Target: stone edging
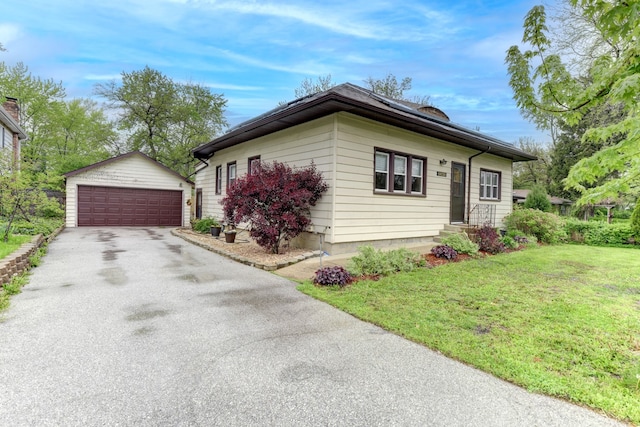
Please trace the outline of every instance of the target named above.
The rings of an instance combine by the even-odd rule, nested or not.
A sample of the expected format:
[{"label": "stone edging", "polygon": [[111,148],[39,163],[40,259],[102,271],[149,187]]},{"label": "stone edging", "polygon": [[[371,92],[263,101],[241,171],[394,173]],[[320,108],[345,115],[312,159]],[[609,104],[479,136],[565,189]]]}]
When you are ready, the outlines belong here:
[{"label": "stone edging", "polygon": [[318,257],[323,253],[319,250],[305,253],[301,255],[276,263],[263,264],[247,258],[225,250],[210,246],[191,238],[187,235],[179,233],[176,228],[170,231],[175,236],[179,237],[191,243],[215,253],[229,258],[246,265],[268,271],[273,271],[299,262],[312,257]]},{"label": "stone edging", "polygon": [[22,273],[30,268],[30,263],[29,258],[41,247],[44,242],[48,243],[60,233],[64,229],[64,225],[52,233],[45,239],[41,233],[35,236],[28,242],[22,244],[20,248],[4,258],[0,260],[0,286],[9,283],[13,277]]}]

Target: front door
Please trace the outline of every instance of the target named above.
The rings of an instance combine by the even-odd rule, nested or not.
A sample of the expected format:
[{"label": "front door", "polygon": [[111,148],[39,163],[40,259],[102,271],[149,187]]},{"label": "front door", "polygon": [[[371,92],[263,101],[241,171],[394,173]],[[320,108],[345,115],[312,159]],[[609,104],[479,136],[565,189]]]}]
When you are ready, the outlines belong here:
[{"label": "front door", "polygon": [[450,223],[463,223],[465,216],[465,188],[466,166],[465,164],[452,162],[451,181],[451,191],[450,214]]}]

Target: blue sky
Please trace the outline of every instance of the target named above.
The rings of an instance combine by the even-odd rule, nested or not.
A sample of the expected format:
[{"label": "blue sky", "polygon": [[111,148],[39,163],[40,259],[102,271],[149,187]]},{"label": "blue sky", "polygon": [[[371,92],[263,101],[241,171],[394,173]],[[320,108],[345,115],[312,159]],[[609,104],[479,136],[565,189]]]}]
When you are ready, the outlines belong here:
[{"label": "blue sky", "polygon": [[35,76],[62,81],[69,97],[92,97],[93,86],[97,83],[119,78],[121,71],[141,70],[146,65],[163,73],[176,81],[190,81],[207,86],[227,99],[227,120],[233,125],[269,110],[279,102],[294,99],[294,91],[304,79],[329,74],[336,83],[349,82],[363,86],[366,77],[381,78],[392,72],[400,81],[404,76],[413,78],[413,89],[406,95],[429,95],[433,104],[444,111],[455,122],[510,142],[526,136],[545,143],[548,138],[520,116],[512,97],[504,61],[506,48],[521,41],[523,17],[536,1],[416,1],[366,0],[336,1],[289,0],[285,1],[189,0],[24,0],[4,2],[0,19],[0,41],[8,51],[0,53],[0,60],[10,65],[23,61]]}]

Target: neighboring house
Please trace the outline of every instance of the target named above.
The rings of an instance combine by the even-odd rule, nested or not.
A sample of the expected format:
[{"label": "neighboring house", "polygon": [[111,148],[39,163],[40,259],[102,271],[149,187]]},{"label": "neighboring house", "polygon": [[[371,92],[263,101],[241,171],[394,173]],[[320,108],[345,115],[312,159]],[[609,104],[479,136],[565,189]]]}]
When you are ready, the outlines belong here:
[{"label": "neighboring house", "polygon": [[[568,215],[573,204],[571,200],[553,196],[547,196],[552,206],[552,210],[556,213],[560,215]],[[531,190],[525,189],[513,189],[513,203],[518,204],[523,204],[525,201],[530,191]]]},{"label": "neighboring house", "polygon": [[325,91],[293,101],[230,129],[226,134],[193,150],[194,156],[202,161],[196,172],[196,211],[222,219],[221,200],[236,178],[250,171],[254,162],[271,162],[275,160],[299,167],[314,163],[330,187],[311,213],[313,228],[294,243],[302,247],[317,248],[322,240],[324,250],[330,253],[350,252],[365,244],[384,246],[431,241],[446,224],[481,224],[488,220],[497,226],[512,209],[512,162],[537,159],[510,144],[450,122],[445,114],[432,107],[422,111],[347,83]]},{"label": "neighboring house", "polygon": [[20,126],[19,106],[16,99],[7,97],[5,102],[0,107],[0,152],[4,153],[9,152],[13,169],[19,169],[20,163],[20,150],[21,140],[24,140],[28,137]]},{"label": "neighboring house", "polygon": [[180,175],[142,153],[134,151],[65,174],[66,182],[66,227],[87,226],[189,226],[190,208],[189,203],[193,187],[193,183]]}]

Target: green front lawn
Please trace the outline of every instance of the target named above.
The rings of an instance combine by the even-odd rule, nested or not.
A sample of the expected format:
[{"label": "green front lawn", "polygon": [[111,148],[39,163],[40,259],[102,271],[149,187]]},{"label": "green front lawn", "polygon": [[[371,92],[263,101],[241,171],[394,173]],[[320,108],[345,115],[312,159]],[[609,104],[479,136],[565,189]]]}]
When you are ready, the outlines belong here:
[{"label": "green front lawn", "polygon": [[15,235],[10,235],[8,241],[9,242],[4,242],[2,234],[0,237],[0,259],[4,258],[19,248],[22,244],[31,240],[33,236]]},{"label": "green front lawn", "polygon": [[518,252],[477,259],[383,278],[379,281],[363,281],[342,289],[317,287],[310,283],[299,285],[300,290],[358,317],[533,391],[563,398],[604,411],[610,416],[640,424],[640,252],[636,249],[608,248],[568,245],[537,247]]}]

